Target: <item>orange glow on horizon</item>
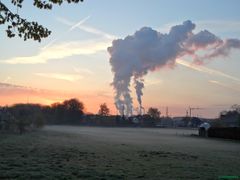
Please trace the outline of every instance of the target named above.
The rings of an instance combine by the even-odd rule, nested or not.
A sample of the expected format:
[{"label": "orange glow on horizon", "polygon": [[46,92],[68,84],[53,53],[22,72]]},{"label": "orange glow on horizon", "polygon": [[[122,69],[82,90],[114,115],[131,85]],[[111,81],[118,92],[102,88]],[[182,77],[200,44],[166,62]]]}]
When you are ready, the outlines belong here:
[{"label": "orange glow on horizon", "polygon": [[[17,87],[12,87],[6,87],[1,89],[0,100],[0,106],[10,106],[17,103],[33,103],[45,105],[50,105],[54,103],[60,103],[67,99],[76,98],[83,103],[85,108],[84,112],[87,113],[97,114],[99,109],[100,104],[106,103],[110,110],[110,114],[114,115],[119,114],[114,104],[114,100],[113,96],[114,94],[108,91],[95,91],[69,92],[65,92],[49,90],[44,90],[31,88]],[[162,88],[162,94],[164,94],[162,97],[158,95],[156,99],[156,93],[160,93],[158,90],[150,91],[144,96],[143,103],[146,114],[149,107],[153,107],[158,108],[163,116],[165,116],[166,106],[168,106],[169,110],[169,114],[171,117],[178,116],[186,116],[186,110],[189,105],[198,106],[192,102],[188,99],[184,101],[177,99],[166,92]],[[225,109],[215,108],[207,111],[195,112],[200,117],[217,117],[220,111]],[[139,106],[134,100],[133,105],[135,109]],[[134,115],[139,113],[134,109]]]},{"label": "orange glow on horizon", "polygon": [[26,96],[25,94],[12,94],[14,95],[4,96],[0,96],[0,106],[9,106],[20,103],[31,103],[45,105],[51,105],[54,103],[61,103],[65,100],[73,98],[76,98],[84,104],[85,110],[83,110],[87,113],[92,113],[94,114],[98,112],[100,104],[105,103],[106,103],[110,110],[110,114],[116,114],[116,110],[112,98],[100,97],[96,95],[88,96],[90,95],[84,96],[86,95],[77,95],[73,96],[69,95],[58,95],[45,97],[44,95],[37,95],[39,96],[30,95]]}]

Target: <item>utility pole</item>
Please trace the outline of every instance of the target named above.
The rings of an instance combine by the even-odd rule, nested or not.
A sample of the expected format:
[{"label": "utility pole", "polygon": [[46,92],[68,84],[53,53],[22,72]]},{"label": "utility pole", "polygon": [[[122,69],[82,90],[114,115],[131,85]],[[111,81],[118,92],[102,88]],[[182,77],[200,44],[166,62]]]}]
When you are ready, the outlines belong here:
[{"label": "utility pole", "polygon": [[168,105],[166,108],[166,117],[169,117],[168,109]]}]

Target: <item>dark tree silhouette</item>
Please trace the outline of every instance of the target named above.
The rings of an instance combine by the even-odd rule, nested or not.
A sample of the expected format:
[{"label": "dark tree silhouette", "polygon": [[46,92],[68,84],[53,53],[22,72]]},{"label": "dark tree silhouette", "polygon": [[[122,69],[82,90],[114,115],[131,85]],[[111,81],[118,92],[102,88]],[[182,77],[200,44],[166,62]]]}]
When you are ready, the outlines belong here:
[{"label": "dark tree silhouette", "polygon": [[84,104],[77,99],[75,98],[71,98],[73,99],[65,100],[63,103],[63,105],[65,109],[66,110],[71,112],[78,111],[81,113],[83,113],[84,108]]},{"label": "dark tree silhouette", "polygon": [[80,124],[84,114],[84,104],[75,98],[71,98],[73,99],[66,100],[62,103],[55,103],[50,106],[45,106],[38,104],[21,104],[23,103],[13,105],[9,107],[0,107],[0,131],[13,132],[17,132],[22,133],[43,127],[45,123],[46,124],[69,124],[73,125]]},{"label": "dark tree silhouette", "polygon": [[[18,15],[18,12],[13,12],[3,3],[0,1],[0,25],[6,24],[7,26],[7,31],[6,29],[7,36],[11,38],[16,36],[17,34],[20,38],[24,38],[24,40],[31,39],[35,40],[40,42],[42,38],[44,38],[48,37],[51,33],[51,31],[36,22],[31,22],[26,19],[23,18]],[[33,4],[36,8],[50,10],[52,9],[53,5],[60,5],[64,2],[73,3],[78,3],[84,1],[82,0],[33,0]],[[22,4],[24,0],[11,0],[11,2],[17,9],[22,8]]]},{"label": "dark tree silhouette", "polygon": [[71,98],[73,99],[66,100],[62,103],[55,103],[50,106],[52,107],[44,107],[43,110],[45,116],[48,121],[49,124],[76,124],[80,123],[80,119],[81,120],[84,113],[84,104],[77,99],[75,98]]},{"label": "dark tree silhouette", "polygon": [[157,119],[160,117],[161,112],[156,108],[150,107],[148,110],[147,114],[151,116],[152,118]]},{"label": "dark tree silhouette", "polygon": [[100,108],[98,114],[104,116],[108,116],[110,112],[109,108],[107,107],[106,103],[104,103],[100,105]]},{"label": "dark tree silhouette", "polygon": [[52,115],[51,122],[49,123],[54,124],[61,124],[65,123],[65,109],[63,104],[57,103],[55,103],[51,105],[51,110],[49,111],[48,112]]},{"label": "dark tree silhouette", "polygon": [[65,113],[65,118],[64,118],[66,122],[64,123],[71,124],[78,124],[80,122],[81,118],[84,113],[84,104],[77,99],[73,98],[74,99],[65,100],[63,103],[63,105]]},{"label": "dark tree silhouette", "polygon": [[240,113],[240,105],[239,104],[235,104],[234,105],[233,104],[231,108],[234,112],[235,111],[239,113]]},{"label": "dark tree silhouette", "polygon": [[[240,106],[239,104],[235,104],[231,106],[230,110],[225,110],[221,112],[220,111],[220,115],[219,118],[222,125],[222,126],[226,126],[228,123],[228,121],[231,121],[235,119],[236,120],[236,124],[234,124],[240,127]],[[224,122],[221,121],[223,120]]]},{"label": "dark tree silhouette", "polygon": [[44,124],[44,122],[41,110],[41,105],[35,104],[15,104],[9,108],[9,110],[16,119],[16,123],[18,130],[20,133],[24,133],[28,127],[29,129],[31,125],[38,128],[43,126]]}]

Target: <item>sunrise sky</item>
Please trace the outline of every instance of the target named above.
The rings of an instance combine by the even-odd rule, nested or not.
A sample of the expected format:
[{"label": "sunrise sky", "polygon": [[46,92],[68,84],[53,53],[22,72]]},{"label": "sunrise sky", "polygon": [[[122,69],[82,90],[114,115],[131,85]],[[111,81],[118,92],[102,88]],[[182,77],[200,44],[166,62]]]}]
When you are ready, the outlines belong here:
[{"label": "sunrise sky", "polygon": [[[106,102],[111,109],[112,115],[117,113],[114,103],[114,88],[110,85],[113,80],[113,76],[109,62],[110,56],[107,51],[107,47],[111,46],[112,40],[125,37],[133,34],[142,27],[147,26],[166,34],[171,26],[180,24],[184,21],[189,20],[196,24],[195,32],[206,29],[223,39],[228,38],[240,38],[240,15],[239,10],[240,0],[203,0],[199,1],[185,0],[171,0],[165,1],[157,0],[145,1],[147,0],[116,1],[104,0],[100,1],[86,0],[82,3],[69,5],[55,6],[52,11],[40,10],[33,7],[29,0],[25,0],[23,8],[19,10],[19,14],[27,19],[37,21],[52,31],[51,36],[40,43],[31,40],[25,41],[18,38],[8,39],[4,31],[7,26],[0,26],[1,41],[0,48],[0,105],[10,105],[16,103],[36,103],[49,104],[62,101],[68,98],[76,97],[85,104],[87,112],[97,113],[100,104]],[[143,99],[143,105],[146,109],[151,106],[159,108],[165,115],[165,109],[168,105],[170,116],[183,116],[189,106],[203,108],[192,113],[201,117],[217,117],[221,110],[228,109],[231,105],[240,103],[240,50],[234,49],[228,57],[217,57],[203,65],[193,65],[190,57],[178,59],[175,68],[166,68],[146,74]],[[137,107],[136,96],[133,92],[134,107]],[[16,10],[11,4],[12,12]]]}]

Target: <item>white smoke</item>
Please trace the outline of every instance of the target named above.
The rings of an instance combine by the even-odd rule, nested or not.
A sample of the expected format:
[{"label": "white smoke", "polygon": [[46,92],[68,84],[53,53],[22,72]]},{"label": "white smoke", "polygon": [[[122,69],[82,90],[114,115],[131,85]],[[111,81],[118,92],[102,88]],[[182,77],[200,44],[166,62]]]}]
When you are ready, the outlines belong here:
[{"label": "white smoke", "polygon": [[[108,51],[110,55],[110,62],[114,76],[112,84],[115,90],[115,103],[116,107],[122,116],[124,114],[128,116],[132,115],[132,107],[133,109],[130,87],[130,83],[132,79],[134,80],[137,97],[140,109],[142,108],[142,100],[141,98],[143,94],[142,90],[144,87],[143,77],[150,71],[154,71],[164,67],[174,67],[176,63],[176,59],[184,56],[185,55],[189,55],[193,57],[194,62],[202,63],[204,60],[216,57],[222,55],[227,56],[232,48],[240,48],[240,41],[237,39],[228,39],[224,41],[207,30],[201,31],[196,34],[192,33],[195,28],[195,24],[188,20],[179,25],[173,26],[168,34],[163,34],[149,27],[144,27],[137,31],[136,31],[134,35],[130,35],[123,39],[114,40],[111,47],[108,47]],[[201,57],[197,54],[197,50],[206,50],[211,53]]]},{"label": "white smoke", "polygon": [[213,51],[201,57],[196,57],[197,61],[203,63],[204,60],[209,60],[215,58],[219,56],[223,56],[225,57],[229,55],[231,50],[231,49],[235,48],[236,49],[240,49],[240,40],[238,39],[225,39],[227,40],[223,41],[220,43],[218,45]]},{"label": "white smoke", "polygon": [[142,113],[142,107],[143,109],[142,104],[142,99],[141,98],[143,94],[142,89],[143,91],[144,85],[144,80],[142,79],[139,80],[135,79],[135,87],[137,98],[139,105],[139,111],[141,115]]}]

